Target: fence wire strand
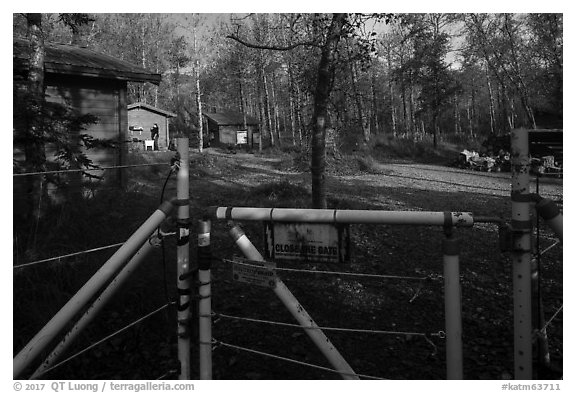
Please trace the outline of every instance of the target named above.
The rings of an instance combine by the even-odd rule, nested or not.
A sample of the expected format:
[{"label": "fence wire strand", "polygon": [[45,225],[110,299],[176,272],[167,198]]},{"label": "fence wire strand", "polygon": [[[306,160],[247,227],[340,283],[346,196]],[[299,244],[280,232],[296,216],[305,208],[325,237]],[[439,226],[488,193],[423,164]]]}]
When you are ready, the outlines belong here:
[{"label": "fence wire strand", "polygon": [[14,173],[12,177],[17,177],[37,175],[46,175],[51,174],[70,173],[81,172],[94,171],[98,171],[112,169],[137,168],[136,167],[161,166],[169,166],[169,163],[150,163],[146,164],[142,164],[124,165],[105,167],[94,168],[78,169],[59,170],[49,171],[28,172],[24,173]]},{"label": "fence wire strand", "polygon": [[175,302],[171,302],[166,304],[127,325],[126,326],[107,336],[93,344],[87,347],[71,356],[47,369],[41,372],[36,378],[49,372],[77,357],[86,352],[107,341],[121,333],[138,324],[142,322],[148,318],[160,312],[171,305],[175,304]]},{"label": "fence wire strand", "polygon": [[368,379],[381,380],[385,380],[382,378],[355,373],[350,373],[342,371],[338,371],[330,368],[301,361],[272,354],[248,348],[226,343],[218,340],[213,339],[213,344],[255,354],[279,360],[281,360],[308,367],[343,375],[354,376]]},{"label": "fence wire strand", "polygon": [[[213,312],[210,316],[214,317],[218,317],[226,319],[232,319],[281,326],[307,329],[346,332],[355,333],[378,334],[394,335],[417,336],[427,337],[430,336],[436,336],[440,338],[444,338],[446,334],[442,331],[434,333],[408,332],[392,331],[382,330],[360,329],[332,327],[310,326],[303,326],[295,324],[258,319],[254,318],[242,317]],[[209,315],[200,315],[200,317],[206,317]]]},{"label": "fence wire strand", "polygon": [[555,242],[551,245],[539,253],[539,256],[542,256],[557,246],[561,243],[561,241],[557,239],[555,239]]},{"label": "fence wire strand", "polygon": [[13,266],[14,269],[17,269],[31,266],[48,262],[58,260],[64,259],[70,257],[86,254],[94,252],[108,249],[121,246],[125,243],[124,242],[110,245],[82,251],[64,255],[55,257],[48,258],[28,263],[20,264]]},{"label": "fence wire strand", "polygon": [[[404,276],[388,275],[384,275],[361,273],[344,272],[326,271],[321,270],[299,269],[289,268],[273,267],[272,270],[280,271],[293,272],[305,273],[312,274],[321,274],[336,275],[356,277],[378,278],[387,279],[417,280],[421,281],[430,280],[433,278],[430,276],[422,277]],[[227,259],[223,259],[223,261],[228,263],[240,265],[253,267],[254,265],[249,264],[238,261]]]},{"label": "fence wire strand", "polygon": [[180,372],[177,370],[169,370],[169,371],[157,378],[155,379],[158,380],[162,380],[167,377],[178,374]]},{"label": "fence wire strand", "polygon": [[545,324],[541,330],[539,331],[542,333],[544,333],[547,328],[557,316],[562,310],[563,308],[563,304],[553,315]]}]

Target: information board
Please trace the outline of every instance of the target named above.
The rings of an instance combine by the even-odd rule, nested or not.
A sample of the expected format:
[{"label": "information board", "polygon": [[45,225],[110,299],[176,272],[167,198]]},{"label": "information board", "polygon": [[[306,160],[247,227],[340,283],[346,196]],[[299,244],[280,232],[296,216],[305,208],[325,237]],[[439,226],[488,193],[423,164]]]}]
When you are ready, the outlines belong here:
[{"label": "information board", "polygon": [[237,137],[236,144],[240,145],[247,144],[248,140],[248,136],[247,131],[243,130],[245,131],[237,131],[236,136]]},{"label": "information board", "polygon": [[349,226],[340,224],[296,223],[274,222],[265,222],[266,239],[265,250],[267,258],[277,260],[287,260],[307,262],[348,262],[350,257]]}]

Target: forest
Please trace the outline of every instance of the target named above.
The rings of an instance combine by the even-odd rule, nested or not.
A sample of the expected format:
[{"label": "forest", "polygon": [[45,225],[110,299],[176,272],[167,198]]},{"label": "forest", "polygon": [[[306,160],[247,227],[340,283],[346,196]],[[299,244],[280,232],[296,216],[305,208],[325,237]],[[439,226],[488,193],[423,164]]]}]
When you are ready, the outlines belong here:
[{"label": "forest", "polygon": [[[331,51],[327,82],[330,92],[327,103],[327,126],[342,143],[368,143],[379,136],[421,138],[426,135],[447,139],[480,138],[492,134],[501,135],[518,126],[533,128],[562,128],[563,14],[343,14],[339,30],[334,30],[334,18],[329,14],[91,14],[81,19],[63,18],[63,14],[44,14],[42,24],[45,41],[78,44],[122,59],[163,75],[160,86],[134,84],[129,87],[129,103],[141,101],[178,113],[174,128],[179,131],[198,129],[198,111],[231,110],[260,117],[264,137],[269,145],[304,145],[311,139],[319,63],[325,51]],[[23,15],[14,13],[14,34],[26,36],[26,22]]]},{"label": "forest", "polygon": [[[325,175],[327,148],[339,151],[369,151],[375,147],[395,143],[421,143],[436,150],[441,142],[471,147],[490,137],[503,136],[516,127],[562,129],[563,85],[563,14],[290,14],[43,14],[40,23],[44,41],[76,44],[107,54],[162,75],[160,86],[139,83],[129,84],[128,104],[141,101],[178,114],[170,126],[172,131],[190,136],[202,152],[204,131],[201,112],[232,111],[247,114],[259,119],[263,147],[289,148],[309,155],[314,207],[326,208]],[[26,15],[14,14],[14,35],[25,36],[29,25]]]}]

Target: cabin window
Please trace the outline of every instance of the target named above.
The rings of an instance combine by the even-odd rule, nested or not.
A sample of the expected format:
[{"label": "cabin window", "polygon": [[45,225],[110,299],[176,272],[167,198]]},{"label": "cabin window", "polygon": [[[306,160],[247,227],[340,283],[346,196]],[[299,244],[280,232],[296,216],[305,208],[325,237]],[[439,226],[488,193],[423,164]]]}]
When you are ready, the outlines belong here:
[{"label": "cabin window", "polygon": [[137,132],[140,137],[142,135],[143,127],[139,125],[130,125],[129,128],[131,137],[132,136],[134,136]]}]

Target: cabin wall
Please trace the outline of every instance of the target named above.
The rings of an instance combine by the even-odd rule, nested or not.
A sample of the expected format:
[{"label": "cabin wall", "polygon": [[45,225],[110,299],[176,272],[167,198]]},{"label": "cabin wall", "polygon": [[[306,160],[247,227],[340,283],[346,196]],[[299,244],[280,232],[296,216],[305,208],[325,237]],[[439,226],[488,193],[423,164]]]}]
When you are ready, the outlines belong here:
[{"label": "cabin wall", "polygon": [[45,80],[47,101],[66,104],[82,114],[92,114],[98,118],[97,123],[89,126],[83,133],[87,133],[95,138],[118,143],[118,148],[96,148],[88,150],[86,154],[96,165],[107,166],[124,165],[126,158],[127,121],[126,96],[126,82],[83,77],[58,76],[48,75]]},{"label": "cabin wall", "polygon": [[142,142],[135,142],[143,146],[139,147],[143,150],[144,140],[151,140],[151,132],[150,130],[154,123],[157,123],[159,128],[159,134],[158,147],[159,151],[164,151],[168,150],[169,142],[169,137],[168,118],[161,114],[149,110],[145,108],[134,108],[129,110],[128,111],[128,129],[131,126],[139,126],[143,128],[141,135],[139,131],[127,131],[128,138],[131,142],[135,139]]},{"label": "cabin wall", "polygon": [[230,145],[236,145],[236,135],[237,127],[233,126],[220,126],[219,129],[219,141],[221,144]]}]

